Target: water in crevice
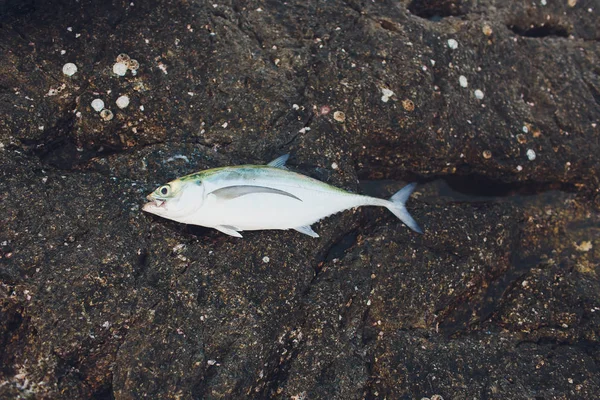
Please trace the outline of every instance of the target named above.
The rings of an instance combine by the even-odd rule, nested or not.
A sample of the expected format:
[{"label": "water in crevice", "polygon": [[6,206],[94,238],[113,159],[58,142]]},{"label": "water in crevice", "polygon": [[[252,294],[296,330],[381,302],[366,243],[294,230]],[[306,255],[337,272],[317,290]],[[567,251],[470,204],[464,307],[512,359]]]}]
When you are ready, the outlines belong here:
[{"label": "water in crevice", "polygon": [[[523,206],[531,204],[557,204],[575,196],[575,187],[569,184],[539,183],[508,183],[496,182],[480,176],[449,176],[433,180],[420,182],[416,190],[417,194],[413,196],[421,201],[432,204],[475,202],[509,202],[513,204]],[[381,198],[387,198],[404,186],[405,182],[390,180],[365,180],[359,182],[359,191],[363,194]]]}]

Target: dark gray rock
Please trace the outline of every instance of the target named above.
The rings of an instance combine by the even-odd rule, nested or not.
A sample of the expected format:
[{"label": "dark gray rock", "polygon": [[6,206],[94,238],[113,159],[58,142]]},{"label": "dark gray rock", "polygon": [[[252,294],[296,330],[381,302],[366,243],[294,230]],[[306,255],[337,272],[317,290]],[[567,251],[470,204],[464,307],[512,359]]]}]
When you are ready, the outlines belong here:
[{"label": "dark gray rock", "polygon": [[[284,2],[146,2],[36,1],[0,1],[0,321],[0,398],[128,399],[141,398],[205,399],[222,398],[342,399],[451,398],[594,398],[600,389],[599,212],[600,97],[598,12],[589,2],[535,4],[516,1]],[[290,151],[290,168],[344,188],[386,197],[414,178],[423,183],[407,207],[427,232],[416,236],[385,210],[363,209],[333,216],[314,226],[322,238],[314,239],[292,232],[246,232],[242,241],[205,228],[181,225],[140,213],[145,195],[161,183],[196,170],[239,163],[265,163]],[[138,74],[118,77],[111,70],[120,52],[139,61]],[[106,122],[90,106],[93,98],[101,98],[115,117]],[[61,73],[64,63],[75,62],[79,71],[70,78]],[[131,98],[130,106],[119,110],[114,101],[123,94]]]}]

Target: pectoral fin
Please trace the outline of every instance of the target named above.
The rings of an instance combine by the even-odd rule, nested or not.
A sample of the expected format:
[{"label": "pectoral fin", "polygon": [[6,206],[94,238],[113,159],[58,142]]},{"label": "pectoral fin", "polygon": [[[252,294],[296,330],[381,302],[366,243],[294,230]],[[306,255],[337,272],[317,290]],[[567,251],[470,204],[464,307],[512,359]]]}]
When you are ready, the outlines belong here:
[{"label": "pectoral fin", "polygon": [[223,233],[224,233],[231,236],[242,238],[242,236],[238,231],[239,229],[235,227],[226,225],[222,225],[220,226],[215,226],[214,229],[216,229]]},{"label": "pectoral fin", "polygon": [[305,234],[314,238],[318,238],[320,236],[310,227],[312,226],[299,226],[301,227],[292,228],[295,230],[301,233]]},{"label": "pectoral fin", "polygon": [[289,158],[290,154],[285,154],[273,160],[266,165],[277,168],[286,169],[285,164]]},{"label": "pectoral fin", "polygon": [[237,186],[232,186],[221,188],[216,190],[211,193],[216,196],[221,200],[229,200],[249,194],[262,193],[276,194],[293,198],[297,200],[302,201],[302,200],[291,193],[281,190],[262,186],[241,185]]}]

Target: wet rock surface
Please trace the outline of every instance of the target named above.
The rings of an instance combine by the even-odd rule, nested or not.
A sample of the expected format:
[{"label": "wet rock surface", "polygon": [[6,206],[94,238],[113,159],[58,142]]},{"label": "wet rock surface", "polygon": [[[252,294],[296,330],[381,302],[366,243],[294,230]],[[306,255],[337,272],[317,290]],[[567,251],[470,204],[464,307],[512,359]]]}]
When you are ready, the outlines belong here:
[{"label": "wet rock surface", "polygon": [[[483,398],[594,398],[600,389],[599,168],[600,141],[599,13],[590,2],[451,1],[347,2],[88,2],[0,1],[0,325],[0,398],[129,399],[145,397],[183,399],[252,398],[310,399]],[[289,151],[290,168],[346,189],[386,197],[414,178],[422,183],[407,207],[427,232],[422,236],[412,233],[384,209],[359,209],[332,216],[314,226],[321,237],[315,240],[295,232],[246,232],[241,240],[207,229],[178,224],[141,213],[144,196],[161,183],[196,170],[232,164],[263,163]],[[115,76],[113,66],[121,52],[140,62],[135,75]],[[115,116],[105,121],[90,105],[98,97]],[[62,66],[70,61],[78,66],[74,76],[63,75]],[[114,102],[126,94],[131,103],[121,110]]]}]

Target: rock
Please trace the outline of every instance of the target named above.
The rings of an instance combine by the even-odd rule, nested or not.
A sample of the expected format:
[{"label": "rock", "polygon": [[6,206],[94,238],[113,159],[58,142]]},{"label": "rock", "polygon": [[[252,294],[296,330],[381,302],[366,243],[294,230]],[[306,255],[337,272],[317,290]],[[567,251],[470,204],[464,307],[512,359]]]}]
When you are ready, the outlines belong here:
[{"label": "rock", "polygon": [[[412,0],[397,2],[347,2],[264,4],[200,4],[185,2],[3,2],[0,6],[2,62],[0,75],[0,398],[194,398],[310,398],[345,399],[380,398],[593,398],[600,388],[598,347],[600,327],[598,219],[600,82],[594,73],[599,57],[597,17],[581,5]],[[411,179],[422,182],[407,207],[426,232],[421,236],[408,230],[386,210],[366,208],[335,215],[315,225],[319,240],[291,232],[247,232],[241,241],[208,229],[177,224],[140,212],[145,196],[161,183],[200,169],[243,163],[263,164],[289,151],[289,168],[347,189],[387,198]],[[126,94],[131,103],[105,122],[90,105],[96,97],[111,105]],[[120,53],[137,60],[136,69],[119,78],[111,70]],[[75,62],[79,71],[69,78],[61,72],[64,63]]]}]

